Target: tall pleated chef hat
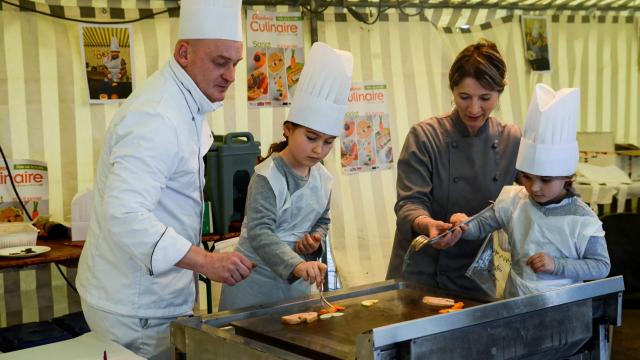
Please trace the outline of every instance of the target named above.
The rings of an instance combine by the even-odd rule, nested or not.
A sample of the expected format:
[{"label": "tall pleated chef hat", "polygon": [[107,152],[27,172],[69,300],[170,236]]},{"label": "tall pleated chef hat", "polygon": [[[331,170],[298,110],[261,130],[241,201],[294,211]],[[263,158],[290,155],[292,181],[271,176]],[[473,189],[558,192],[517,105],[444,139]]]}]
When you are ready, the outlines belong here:
[{"label": "tall pleated chef hat", "polygon": [[238,41],[242,41],[241,0],[180,0],[180,7],[179,39],[222,39]]},{"label": "tall pleated chef hat", "polygon": [[537,84],[530,105],[517,157],[516,168],[521,171],[540,176],[567,176],[575,173],[579,157],[578,146],[576,139],[576,132],[579,115],[580,92],[578,88],[566,88],[555,91],[550,87],[544,84]]},{"label": "tall pleated chef hat", "polygon": [[110,51],[113,52],[119,52],[120,50],[120,46],[118,41],[117,38],[112,36],[111,38],[111,42]]},{"label": "tall pleated chef hat", "polygon": [[351,85],[353,66],[353,57],[350,52],[334,49],[322,42],[317,42],[312,45],[295,91],[287,120],[292,122],[332,136],[339,136],[343,128],[343,118],[347,110],[347,102]]}]

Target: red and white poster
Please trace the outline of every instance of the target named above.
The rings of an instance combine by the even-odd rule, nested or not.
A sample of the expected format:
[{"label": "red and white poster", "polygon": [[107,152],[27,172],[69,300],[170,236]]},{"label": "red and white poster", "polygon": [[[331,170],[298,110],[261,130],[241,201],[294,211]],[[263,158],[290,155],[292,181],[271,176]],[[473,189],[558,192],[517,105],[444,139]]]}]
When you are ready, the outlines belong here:
[{"label": "red and white poster", "polygon": [[292,98],[304,64],[304,42],[302,30],[302,14],[298,12],[271,12],[248,10],[246,22],[247,30],[247,94],[249,107],[286,106],[290,104]]},{"label": "red and white poster", "polygon": [[[4,163],[0,159],[0,223],[5,222],[18,222],[29,221],[30,216],[33,220],[39,216],[44,216],[49,214],[49,206],[48,171],[47,164],[43,162],[34,160],[8,160],[11,178]],[[25,210],[20,203],[14,189],[14,185],[29,215],[25,214]]]},{"label": "red and white poster", "polygon": [[370,81],[352,84],[348,102],[348,109],[344,121],[344,129],[340,137],[342,169],[345,174],[352,174],[362,172],[389,169],[393,163],[393,152],[391,142],[391,134],[389,114],[387,104],[387,87],[384,81]]}]

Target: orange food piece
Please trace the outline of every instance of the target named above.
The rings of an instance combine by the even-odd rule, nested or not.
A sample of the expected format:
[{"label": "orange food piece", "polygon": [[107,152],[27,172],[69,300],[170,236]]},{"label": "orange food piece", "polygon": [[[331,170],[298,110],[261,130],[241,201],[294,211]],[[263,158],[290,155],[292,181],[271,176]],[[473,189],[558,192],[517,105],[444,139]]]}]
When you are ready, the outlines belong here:
[{"label": "orange food piece", "polygon": [[321,315],[329,313],[334,313],[338,311],[336,308],[324,308],[320,310],[319,309],[318,314]]},{"label": "orange food piece", "polygon": [[442,309],[437,312],[443,314],[444,314],[456,311],[460,311],[462,309],[457,309],[449,308],[447,309]]},{"label": "orange food piece", "polygon": [[338,305],[334,305],[335,310],[338,311],[344,311],[346,308],[343,306]]},{"label": "orange food piece", "polygon": [[462,302],[457,302],[450,308],[453,309],[460,309],[464,308],[464,303]]}]

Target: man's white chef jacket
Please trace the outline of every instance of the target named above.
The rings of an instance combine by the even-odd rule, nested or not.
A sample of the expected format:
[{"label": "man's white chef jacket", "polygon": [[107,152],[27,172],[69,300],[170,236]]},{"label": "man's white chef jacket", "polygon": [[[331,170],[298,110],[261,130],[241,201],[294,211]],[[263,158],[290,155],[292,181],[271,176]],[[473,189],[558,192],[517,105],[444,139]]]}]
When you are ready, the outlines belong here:
[{"label": "man's white chef jacket", "polygon": [[203,115],[220,107],[219,103],[211,103],[182,68],[172,58],[169,63],[153,75],[126,100],[110,124],[96,174],[90,224],[86,242],[80,260],[77,278],[77,288],[83,300],[100,309],[118,314],[142,317],[169,317],[191,313],[195,298],[194,272],[174,266],[187,252],[192,245],[198,246],[201,238],[202,194],[204,183],[204,164],[202,159],[214,139]]}]

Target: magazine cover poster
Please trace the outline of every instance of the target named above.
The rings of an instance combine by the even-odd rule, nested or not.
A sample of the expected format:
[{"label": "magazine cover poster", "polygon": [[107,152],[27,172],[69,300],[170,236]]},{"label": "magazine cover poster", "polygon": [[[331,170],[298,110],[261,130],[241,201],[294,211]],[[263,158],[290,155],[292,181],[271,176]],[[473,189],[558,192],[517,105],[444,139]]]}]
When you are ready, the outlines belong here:
[{"label": "magazine cover poster", "polygon": [[133,89],[133,50],[130,43],[131,35],[131,26],[107,26],[96,24],[81,24],[80,29],[81,46],[90,103],[105,103],[122,101],[130,95]]},{"label": "magazine cover poster", "polygon": [[393,166],[393,153],[389,114],[386,101],[386,83],[379,81],[367,81],[369,82],[353,83],[351,88],[348,105],[348,111],[345,116],[343,130],[340,137],[341,153],[341,164],[344,174],[349,174],[388,169]]},{"label": "magazine cover poster", "polygon": [[247,98],[249,107],[282,106],[290,105],[304,62],[302,23],[302,15],[298,12],[290,12],[284,13],[247,10],[247,82]]},{"label": "magazine cover poster", "polygon": [[522,16],[522,23],[525,46],[525,56],[530,66],[533,71],[544,72],[551,70],[550,63],[550,55],[548,39],[549,39],[549,23],[547,17],[541,16]]}]

